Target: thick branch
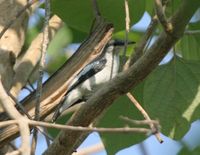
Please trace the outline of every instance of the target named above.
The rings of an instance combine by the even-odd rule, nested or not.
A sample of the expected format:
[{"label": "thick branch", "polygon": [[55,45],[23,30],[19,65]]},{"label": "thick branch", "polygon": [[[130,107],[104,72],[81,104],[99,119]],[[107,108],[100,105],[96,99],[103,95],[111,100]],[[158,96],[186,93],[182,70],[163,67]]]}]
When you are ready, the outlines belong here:
[{"label": "thick branch", "polygon": [[[179,8],[170,21],[173,26],[173,30],[171,35],[165,33],[165,32],[161,33],[155,42],[143,56],[127,70],[120,74],[115,78],[96,92],[88,101],[85,105],[82,106],[78,112],[76,112],[74,116],[70,120],[68,124],[73,125],[89,126],[104,110],[110,106],[115,99],[121,95],[125,94],[127,92],[146,77],[159,63],[173,46],[182,36],[185,28],[190,19],[200,5],[199,0],[183,0]],[[83,132],[63,131],[59,135],[54,142],[48,149],[44,154],[46,155],[61,154],[59,155],[67,154],[71,154],[75,146],[80,143],[79,138],[82,136]]]},{"label": "thick branch", "polygon": [[30,143],[29,139],[30,133],[28,123],[26,120],[26,118],[24,117],[18,112],[9,96],[7,94],[4,88],[3,87],[1,80],[1,76],[0,78],[0,101],[4,109],[9,115],[12,119],[16,120],[19,127],[20,132],[22,140],[22,143],[20,149],[22,155],[29,155],[30,153]]}]

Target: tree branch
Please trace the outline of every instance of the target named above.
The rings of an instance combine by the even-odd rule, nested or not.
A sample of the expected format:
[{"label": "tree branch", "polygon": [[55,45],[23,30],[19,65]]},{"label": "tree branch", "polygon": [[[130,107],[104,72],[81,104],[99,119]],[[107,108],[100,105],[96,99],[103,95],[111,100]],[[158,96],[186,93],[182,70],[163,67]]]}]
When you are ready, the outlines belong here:
[{"label": "tree branch", "polygon": [[89,127],[75,126],[65,125],[55,124],[43,122],[31,120],[28,121],[30,125],[37,126],[41,126],[49,128],[53,128],[70,131],[75,131],[92,132],[98,132],[115,133],[136,133],[134,132],[139,133],[144,133],[147,134],[156,132],[150,129],[144,128],[132,128],[128,127],[116,128],[103,128]]},{"label": "tree branch", "polygon": [[[35,109],[35,115],[34,120],[39,121],[40,117],[40,105],[42,93],[42,89],[43,87],[42,82],[44,74],[45,60],[46,53],[49,42],[49,28],[50,10],[50,2],[49,0],[45,0],[45,16],[43,30],[42,46],[41,49],[41,56],[39,62],[39,66],[38,73],[39,71],[39,76],[37,80],[36,100]],[[35,154],[36,148],[37,143],[38,131],[35,127],[33,130],[33,134],[31,150],[31,154]]]},{"label": "tree branch", "polygon": [[151,21],[145,33],[139,43],[136,44],[135,51],[127,61],[125,65],[124,66],[125,70],[127,68],[134,63],[143,55],[145,47],[146,46],[149,39],[153,33],[157,25],[158,21],[157,16],[154,16],[151,20]]},{"label": "tree branch", "polygon": [[101,141],[100,143],[92,145],[93,146],[90,146],[83,148],[77,150],[77,152],[75,152],[71,155],[88,155],[97,153],[103,151],[105,149],[103,144]]},{"label": "tree branch", "polygon": [[0,102],[2,105],[4,109],[9,115],[12,119],[16,120],[18,125],[21,136],[22,141],[21,146],[19,149],[22,155],[29,155],[30,153],[30,143],[29,139],[30,137],[30,133],[28,123],[26,120],[26,118],[21,115],[17,110],[14,105],[13,102],[7,94],[4,88],[3,87],[1,80],[1,76],[0,79]]},{"label": "tree branch", "polygon": [[187,35],[199,35],[200,34],[200,30],[186,30],[185,33]]},{"label": "tree branch", "polygon": [[173,29],[172,24],[169,22],[168,22],[164,13],[164,10],[163,5],[161,1],[162,0],[154,0],[155,4],[155,7],[156,13],[160,22],[164,29],[167,33],[171,33]]},{"label": "tree branch", "polygon": [[122,64],[119,66],[121,66],[120,70],[125,64],[126,60],[126,56],[128,41],[128,34],[130,30],[130,22],[129,7],[128,0],[124,0],[125,10],[125,43],[123,52],[122,57]]},{"label": "tree branch", "polygon": [[[146,120],[150,122],[151,120],[151,119],[148,114],[139,103],[133,96],[129,91],[126,95],[127,95],[127,96],[135,106],[141,113]],[[156,132],[155,135],[157,139],[160,143],[163,143],[163,141],[161,137],[160,138],[160,133],[158,132]],[[154,129],[155,131],[159,129],[155,126],[156,125],[152,123],[150,124],[149,125],[153,132]]]},{"label": "tree branch", "polygon": [[[95,119],[97,119],[100,114],[109,107],[116,98],[124,94],[143,80],[159,63],[173,46],[182,36],[184,32],[185,28],[189,21],[192,16],[200,5],[200,0],[183,0],[182,3],[175,14],[174,14],[169,23],[172,23],[173,27],[172,33],[170,34],[163,32],[160,34],[155,42],[140,59],[136,62],[128,69],[114,78],[114,79],[103,86],[88,100],[86,104],[81,107],[68,122],[69,125],[82,126],[87,126],[91,124]],[[48,149],[43,153],[46,155],[51,155],[55,154],[66,155],[71,154],[80,142],[80,139],[84,132],[62,131]]]}]

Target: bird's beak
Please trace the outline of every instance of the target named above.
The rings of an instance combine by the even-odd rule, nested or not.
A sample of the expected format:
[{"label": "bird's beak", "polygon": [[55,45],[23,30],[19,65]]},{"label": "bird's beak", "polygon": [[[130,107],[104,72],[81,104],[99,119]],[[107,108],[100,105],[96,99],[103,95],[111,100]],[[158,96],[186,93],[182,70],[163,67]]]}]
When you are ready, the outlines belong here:
[{"label": "bird's beak", "polygon": [[114,40],[114,41],[113,45],[116,46],[121,46],[134,44],[137,42],[131,41],[127,41],[127,42],[123,40]]}]

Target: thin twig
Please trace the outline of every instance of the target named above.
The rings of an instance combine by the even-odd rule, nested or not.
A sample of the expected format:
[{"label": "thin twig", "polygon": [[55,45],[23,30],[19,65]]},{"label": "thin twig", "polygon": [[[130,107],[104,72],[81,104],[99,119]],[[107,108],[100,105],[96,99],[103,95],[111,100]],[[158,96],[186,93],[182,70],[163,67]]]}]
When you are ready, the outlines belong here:
[{"label": "thin twig", "polygon": [[17,145],[16,147],[13,141],[8,143],[10,144],[9,145],[12,149],[13,150],[18,150]]},{"label": "thin twig", "polygon": [[[39,67],[39,78],[37,84],[36,100],[35,115],[35,120],[39,120],[40,118],[40,104],[42,93],[42,82],[43,76],[44,74],[43,69],[45,65],[45,57],[47,48],[49,41],[49,28],[50,10],[50,0],[45,0],[45,19],[44,23],[43,38],[42,49],[41,53],[41,57]],[[37,136],[38,130],[34,129],[33,133],[32,148],[32,154],[35,154],[35,152],[37,141]]]},{"label": "thin twig", "polygon": [[32,93],[32,89],[27,86],[25,86],[22,88],[26,90],[30,93]]},{"label": "thin twig", "polygon": [[149,47],[153,38],[153,35],[151,35],[146,45],[145,46],[144,51],[143,49],[143,53],[145,53]]},{"label": "thin twig", "polygon": [[32,91],[35,91],[35,89],[33,85],[30,80],[29,78],[27,81],[27,84],[31,87]]},{"label": "thin twig", "polygon": [[0,79],[0,102],[2,106],[4,109],[12,119],[16,120],[18,125],[21,136],[22,141],[21,146],[17,152],[19,152],[20,151],[22,155],[29,155],[30,153],[30,144],[29,139],[30,133],[28,124],[27,119],[20,114],[15,107],[13,103],[14,102],[8,95],[3,87],[1,80],[1,76]]},{"label": "thin twig", "polygon": [[184,34],[189,35],[199,35],[200,34],[200,30],[186,30],[184,33]]},{"label": "thin twig", "polygon": [[[148,121],[152,121],[147,113],[139,103],[133,96],[129,91],[126,95],[128,96],[128,97],[137,108],[143,115],[146,120]],[[160,135],[158,131],[156,134],[155,132],[155,135],[158,141],[161,143],[163,142],[162,137],[161,139]],[[151,122],[150,127],[152,130],[153,131],[157,131],[157,130],[154,124],[153,125]]]},{"label": "thin twig", "polygon": [[164,13],[163,5],[161,1],[162,0],[154,0],[156,13],[160,22],[163,27],[165,31],[165,32],[170,33],[173,31],[173,28],[171,23],[167,21],[166,17]]},{"label": "thin twig", "polygon": [[[54,140],[49,138],[50,137],[45,136],[46,143],[48,147],[49,147],[51,143],[50,144],[51,140]],[[47,136],[48,135],[48,131],[47,128],[44,127],[43,130],[44,134],[45,132]]]},{"label": "thin twig", "polygon": [[0,128],[4,128],[3,127],[15,124],[17,124],[17,120],[7,120],[9,121],[4,121],[0,122]]},{"label": "thin twig", "polygon": [[15,151],[7,153],[6,155],[20,155],[22,153],[18,150],[15,150]]},{"label": "thin twig", "polygon": [[[126,63],[127,64],[125,64],[123,69],[126,70],[128,69],[130,65],[134,63],[134,61],[138,60],[139,57],[142,56],[142,51],[144,50],[145,46],[146,45],[154,30],[157,24],[157,18],[158,17],[154,16],[151,21],[150,25],[149,25],[145,34],[143,37],[141,42],[137,50],[136,51],[136,55],[131,57]],[[135,105],[141,112],[148,121],[152,121],[148,115],[140,105],[130,93],[129,92],[126,94],[128,97]],[[159,133],[155,133],[155,135],[160,143],[162,142],[162,140],[159,135]],[[157,128],[153,126],[155,125],[152,123],[151,122],[150,126],[152,130],[153,131],[157,131]]]},{"label": "thin twig", "polygon": [[130,30],[130,22],[129,9],[128,0],[124,0],[125,10],[125,42],[124,49],[122,57],[122,66],[121,64],[122,68],[125,63],[126,59],[126,54],[128,42],[128,34]]},{"label": "thin twig", "polygon": [[[15,103],[16,106],[17,104],[17,109],[22,111],[19,111],[23,114],[25,114],[31,121],[33,119],[26,110],[21,103],[19,103],[15,97],[11,94],[8,92],[8,94],[12,99]],[[44,132],[39,128],[37,127],[34,128],[39,131],[39,132],[45,136],[45,138],[51,140],[51,138]]]},{"label": "thin twig", "polygon": [[96,0],[92,0],[93,8],[94,15],[97,20],[100,16],[101,18],[101,14]]},{"label": "thin twig", "polygon": [[42,85],[43,73],[43,69],[45,65],[45,57],[47,48],[49,41],[48,37],[49,35],[48,30],[49,32],[49,26],[50,10],[50,2],[49,0],[45,0],[45,18],[43,34],[43,40],[41,53],[42,53],[40,61],[39,72],[39,78],[37,84],[36,102],[36,105],[37,103],[35,110],[36,108],[35,113],[35,120],[39,120],[40,116],[39,112],[40,108],[40,103],[42,92]]},{"label": "thin twig", "polygon": [[147,29],[140,42],[138,43],[140,44],[136,44],[135,51],[132,55],[128,60],[124,66],[124,68],[127,68],[125,69],[129,68],[129,66],[136,62],[143,54],[144,52],[144,48],[145,48],[147,44],[149,39],[155,30],[156,26],[157,26],[158,20],[157,16],[154,16],[151,20],[151,21]]},{"label": "thin twig", "polygon": [[145,125],[154,124],[155,126],[159,126],[159,122],[155,120],[134,120],[129,118],[125,116],[120,116],[120,120],[121,119],[130,123],[137,125]]},{"label": "thin twig", "polygon": [[65,130],[81,131],[88,132],[94,132],[94,131],[98,132],[115,133],[132,133],[134,132],[139,133],[143,133],[147,134],[151,133],[151,130],[146,128],[132,128],[128,127],[116,128],[103,128],[89,127],[75,126],[65,125],[55,124],[44,122],[39,121],[29,120],[29,124],[35,126],[41,126],[49,128],[53,128]]},{"label": "thin twig", "polygon": [[105,149],[103,144],[101,141],[100,143],[92,145],[93,146],[89,146],[85,148],[78,149],[76,153],[75,151],[72,155],[85,155],[94,154],[104,150]]},{"label": "thin twig", "polygon": [[19,103],[17,99],[9,92],[8,91],[8,95],[11,97],[15,104],[13,105],[17,105],[15,107],[20,111],[18,112],[25,114],[29,119],[33,119],[31,117],[25,109],[21,103]]},{"label": "thin twig", "polygon": [[98,5],[97,0],[92,0],[92,6],[95,19],[93,20],[90,30],[90,34],[94,33],[93,32],[94,29],[95,31],[95,29],[101,21],[103,19],[100,12]]},{"label": "thin twig", "polygon": [[32,1],[28,1],[28,3],[18,12],[14,18],[9,21],[10,22],[6,24],[3,29],[0,33],[0,39],[1,39],[3,35],[7,30],[11,25],[12,27],[12,23],[13,25],[14,23],[26,10],[27,9],[31,7],[31,5],[32,5],[39,0],[30,0]]}]

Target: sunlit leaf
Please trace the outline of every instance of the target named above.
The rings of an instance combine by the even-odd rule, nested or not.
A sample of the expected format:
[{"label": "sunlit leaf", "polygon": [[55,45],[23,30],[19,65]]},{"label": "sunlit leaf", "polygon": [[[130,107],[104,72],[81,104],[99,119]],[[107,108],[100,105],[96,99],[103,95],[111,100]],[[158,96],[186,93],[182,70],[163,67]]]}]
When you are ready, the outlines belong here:
[{"label": "sunlit leaf", "polygon": [[158,67],[155,71],[151,73],[149,77],[146,79],[144,89],[144,105],[146,109],[149,113],[152,119],[159,119],[162,127],[162,133],[172,138],[179,139],[183,137],[183,136],[188,130],[190,126],[190,123],[199,118],[200,112],[200,78],[200,62],[187,61],[177,57],[175,57],[171,62],[165,65]]},{"label": "sunlit leaf", "polygon": [[[62,0],[56,1],[58,0],[52,0],[52,11],[56,14],[60,16],[67,25],[71,27],[80,31],[87,32],[89,32],[91,28],[92,23],[94,19],[94,15],[92,5],[92,1],[90,0]],[[98,0],[98,3],[100,11],[103,17],[108,21],[114,24],[115,30],[116,32],[125,28],[125,13],[124,0]],[[141,18],[144,13],[145,9],[145,0],[130,0],[129,3],[130,14],[131,24],[135,23]]]},{"label": "sunlit leaf", "polygon": [[191,60],[200,60],[200,33],[190,33],[195,31],[195,32],[200,30],[200,22],[196,22],[194,23],[190,23],[187,28],[186,32],[189,32],[187,33],[186,33],[180,41],[178,45],[178,52],[180,52],[184,59]]}]

